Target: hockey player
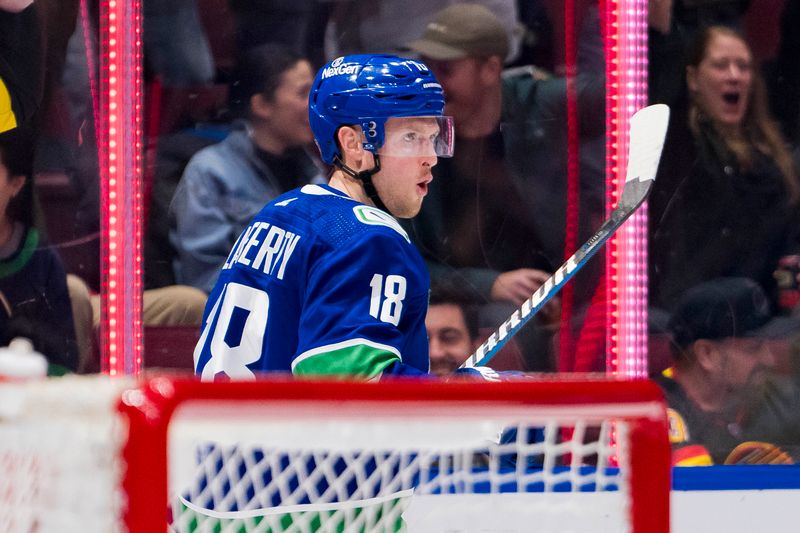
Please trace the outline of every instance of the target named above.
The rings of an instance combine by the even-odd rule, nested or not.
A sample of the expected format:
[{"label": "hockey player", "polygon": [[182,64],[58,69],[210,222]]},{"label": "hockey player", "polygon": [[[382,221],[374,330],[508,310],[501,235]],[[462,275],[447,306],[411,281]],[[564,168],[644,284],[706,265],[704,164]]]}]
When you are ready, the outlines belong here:
[{"label": "hockey player", "polygon": [[439,157],[452,156],[452,119],[443,116],[444,98],[443,89],[423,62],[383,55],[356,55],[336,59],[318,71],[309,96],[310,123],[323,160],[335,167],[328,185],[305,185],[268,203],[240,236],[223,267],[207,303],[202,334],[194,354],[196,373],[209,380],[221,376],[250,380],[258,372],[283,371],[299,375],[346,376],[372,380],[388,375],[420,375],[429,372],[428,345],[424,323],[430,283],[424,262],[395,218],[413,218],[420,208]]}]

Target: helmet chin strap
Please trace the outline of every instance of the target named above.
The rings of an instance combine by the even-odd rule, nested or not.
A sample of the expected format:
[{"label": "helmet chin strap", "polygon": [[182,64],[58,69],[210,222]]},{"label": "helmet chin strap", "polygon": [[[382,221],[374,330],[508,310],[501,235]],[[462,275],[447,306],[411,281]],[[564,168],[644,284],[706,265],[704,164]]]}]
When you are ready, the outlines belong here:
[{"label": "helmet chin strap", "polygon": [[376,207],[390,214],[392,214],[382,201],[373,183],[373,175],[380,171],[381,168],[379,154],[374,154],[375,165],[373,169],[357,172],[346,165],[337,154],[334,158],[334,165],[340,169],[348,175],[356,180],[360,181],[366,194]]}]

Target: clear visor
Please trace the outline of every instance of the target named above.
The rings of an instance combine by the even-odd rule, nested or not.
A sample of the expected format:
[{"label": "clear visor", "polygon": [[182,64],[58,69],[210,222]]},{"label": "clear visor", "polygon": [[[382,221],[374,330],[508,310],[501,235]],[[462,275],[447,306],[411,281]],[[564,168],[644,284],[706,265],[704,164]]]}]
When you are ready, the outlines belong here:
[{"label": "clear visor", "polygon": [[406,117],[390,118],[385,122],[384,143],[377,151],[378,155],[394,157],[452,157],[454,140],[453,119],[448,116],[429,116],[425,117]]}]

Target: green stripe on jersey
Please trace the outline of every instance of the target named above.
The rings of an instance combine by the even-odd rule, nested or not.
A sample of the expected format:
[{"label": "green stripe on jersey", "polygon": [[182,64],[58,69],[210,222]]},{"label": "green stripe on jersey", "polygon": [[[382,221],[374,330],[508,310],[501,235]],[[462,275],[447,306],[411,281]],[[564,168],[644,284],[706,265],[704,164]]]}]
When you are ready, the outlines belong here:
[{"label": "green stripe on jersey", "polygon": [[370,380],[379,377],[385,368],[395,361],[401,360],[399,352],[393,347],[373,342],[366,339],[355,339],[313,349],[303,353],[293,362],[292,369],[294,376],[312,376],[351,377]]}]

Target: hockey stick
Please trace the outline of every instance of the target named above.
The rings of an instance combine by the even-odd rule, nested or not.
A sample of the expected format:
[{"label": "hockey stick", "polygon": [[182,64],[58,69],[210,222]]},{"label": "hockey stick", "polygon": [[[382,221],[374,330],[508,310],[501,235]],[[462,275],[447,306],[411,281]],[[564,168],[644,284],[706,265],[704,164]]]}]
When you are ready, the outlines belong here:
[{"label": "hockey stick", "polygon": [[620,201],[609,217],[592,237],[584,244],[511,315],[460,367],[467,368],[486,365],[511,337],[519,331],[589,260],[646,199],[654,181],[664,143],[669,117],[669,108],[661,103],[638,110],[631,118],[629,152],[627,174]]}]

